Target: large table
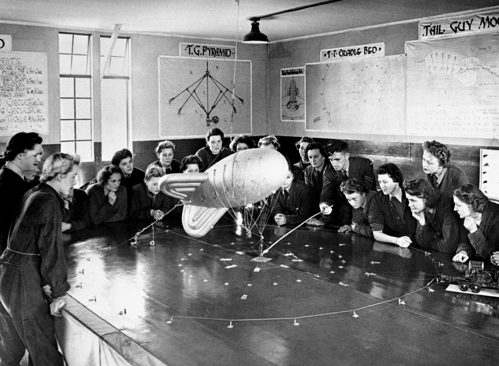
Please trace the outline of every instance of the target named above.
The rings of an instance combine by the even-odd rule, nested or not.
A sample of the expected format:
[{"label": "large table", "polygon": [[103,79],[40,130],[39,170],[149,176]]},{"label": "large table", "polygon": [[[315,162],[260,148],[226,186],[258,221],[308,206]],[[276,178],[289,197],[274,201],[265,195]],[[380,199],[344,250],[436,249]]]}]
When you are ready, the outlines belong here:
[{"label": "large table", "polygon": [[[131,237],[146,224],[137,222],[102,225],[66,236],[71,301],[58,324],[58,333],[69,364],[148,365],[493,365],[499,364],[499,299],[490,297],[446,291],[447,284],[436,281],[440,274],[461,276],[465,267],[452,263],[449,255],[415,249],[404,249],[351,234],[339,234],[331,230],[304,227],[289,233],[291,229],[268,225],[261,240],[256,234],[249,238],[230,223],[217,226],[205,238],[188,238],[180,226],[157,228],[141,233],[136,248],[130,245]],[[271,260],[255,263],[261,245],[265,248],[284,236],[265,256]]]}]

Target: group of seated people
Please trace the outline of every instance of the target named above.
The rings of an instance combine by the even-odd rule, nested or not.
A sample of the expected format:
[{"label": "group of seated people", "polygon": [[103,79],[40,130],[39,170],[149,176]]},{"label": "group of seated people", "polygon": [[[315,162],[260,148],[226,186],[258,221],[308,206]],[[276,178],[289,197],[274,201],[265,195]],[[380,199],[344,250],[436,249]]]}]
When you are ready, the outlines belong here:
[{"label": "group of seated people", "polygon": [[[428,141],[423,144],[422,166],[425,175],[418,179],[404,180],[401,170],[394,163],[385,163],[374,170],[371,160],[358,156],[351,156],[347,142],[334,139],[324,146],[308,137],[303,137],[295,144],[301,159],[294,164],[288,163],[288,174],[282,187],[267,200],[270,218],[275,224],[296,226],[305,223],[309,225],[335,227],[342,233],[351,232],[405,248],[411,245],[452,254],[454,261],[463,262],[476,256],[499,266],[499,205],[492,202],[475,186],[470,183],[465,173],[450,161],[450,152],[446,146],[436,141]],[[179,161],[175,159],[175,143],[163,140],[156,147],[157,160],[150,163],[144,171],[134,167],[132,153],[125,148],[114,153],[110,165],[104,166],[93,180],[64,197],[63,231],[75,231],[92,224],[122,221],[126,218],[157,220],[164,223],[168,213],[178,216],[179,201],[161,192],[159,182],[163,175],[173,173],[200,173],[232,153],[257,147],[279,150],[280,146],[276,136],[267,136],[260,139],[256,145],[250,136],[240,135],[232,139],[229,148],[223,147],[224,135],[219,128],[211,128],[206,135],[206,146]],[[31,180],[42,155],[41,139],[37,134],[21,132],[12,137],[7,146],[4,156],[5,163],[0,172],[0,198],[8,197],[9,210],[1,208],[0,251],[5,247],[8,228],[13,219],[13,213],[22,203],[22,194],[35,185]],[[16,172],[19,177],[12,179]]]},{"label": "group of seated people", "polygon": [[353,232],[359,235],[371,237],[377,241],[395,244],[401,247],[415,246],[452,254],[454,261],[463,263],[474,256],[499,266],[499,205],[491,201],[475,185],[471,184],[463,170],[450,162],[450,152],[445,145],[436,141],[423,142],[422,168],[425,175],[420,178],[405,180],[399,167],[392,163],[383,164],[375,170],[379,188],[377,192],[373,164],[369,159],[350,155],[347,142],[335,139],[324,147],[306,136],[296,143],[301,160],[289,169],[295,182],[287,183],[283,189],[288,191],[288,205],[283,204],[281,197],[275,207],[275,220],[278,225],[289,223],[293,225],[319,211],[322,213],[322,220],[307,220],[308,225],[334,225],[340,233]]}]

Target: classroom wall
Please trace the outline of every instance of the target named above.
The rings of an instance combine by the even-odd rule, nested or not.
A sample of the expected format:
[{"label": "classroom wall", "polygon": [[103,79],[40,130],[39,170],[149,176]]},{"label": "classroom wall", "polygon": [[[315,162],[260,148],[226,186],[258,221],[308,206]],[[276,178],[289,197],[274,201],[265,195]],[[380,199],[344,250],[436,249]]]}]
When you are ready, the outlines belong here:
[{"label": "classroom wall", "polygon": [[[268,46],[238,44],[239,60],[252,59],[253,135],[258,137],[274,133],[283,143],[282,152],[295,157],[293,142],[305,135],[317,138],[321,141],[338,137],[331,133],[306,132],[304,122],[280,122],[280,69],[301,66],[307,63],[318,62],[320,49],[380,42],[385,42],[385,55],[403,54],[405,42],[417,39],[417,22],[411,22],[350,31],[290,41],[273,43]],[[131,88],[132,99],[131,118],[132,149],[136,155],[136,166],[143,168],[154,159],[154,148],[160,139],[158,129],[159,118],[158,103],[158,75],[157,58],[161,55],[178,55],[178,43],[187,41],[212,44],[233,45],[229,42],[146,35],[132,35],[131,60],[132,67]],[[58,150],[59,132],[58,32],[65,30],[51,28],[9,24],[0,24],[0,34],[12,34],[14,51],[37,52],[46,52],[48,57],[49,121],[49,134],[43,138],[48,153]],[[370,157],[377,166],[389,160],[400,165],[407,177],[414,177],[423,173],[420,167],[421,151],[419,142],[400,142],[396,137],[379,134],[363,140],[352,136],[349,140],[353,153]],[[450,144],[454,162],[464,168],[474,183],[478,183],[479,148],[492,146],[474,146]],[[97,102],[94,107],[96,162],[86,167],[87,176],[92,176],[102,165],[100,153],[100,109]],[[178,147],[177,154],[178,159],[204,146],[204,140],[198,136],[191,139],[174,140]],[[94,31],[94,72],[99,69],[98,58],[99,47],[96,41],[101,33]],[[94,99],[98,100],[100,96],[99,84],[94,81]],[[0,152],[3,148],[9,137],[0,137]]]},{"label": "classroom wall", "polygon": [[[47,54],[48,71],[48,102],[49,134],[43,137],[45,143],[50,144],[59,144],[59,118],[60,114],[59,107],[59,76],[58,67],[59,63],[58,58],[58,31],[52,28],[36,27],[20,25],[6,24],[0,23],[0,34],[7,34],[12,36],[12,51],[27,52],[43,52]],[[0,136],[0,151],[3,151],[3,145],[8,141],[9,137],[4,136]]]},{"label": "classroom wall", "polygon": [[[136,155],[137,165],[142,168],[155,159],[154,148],[159,141],[164,140],[159,138],[158,73],[158,56],[179,56],[179,42],[193,42],[218,45],[234,45],[234,42],[227,42],[216,40],[196,39],[151,35],[121,34],[131,37],[131,143],[130,147]],[[93,71],[93,98],[94,140],[95,162],[82,164],[83,181],[94,176],[96,172],[104,163],[101,156],[101,138],[100,83],[98,77],[100,70],[99,54],[100,50],[99,36],[105,33],[52,28],[0,23],[0,34],[12,34],[12,50],[26,52],[46,52],[48,60],[48,94],[49,133],[43,137],[45,151],[49,154],[59,150],[60,133],[59,128],[59,77],[58,32],[63,31],[93,35],[92,51]],[[267,77],[268,61],[266,45],[250,46],[240,43],[238,47],[238,60],[252,60],[252,134],[263,135],[267,134]],[[204,135],[208,127],[202,127],[199,135],[191,139],[175,140],[179,148],[178,158],[193,152],[204,145],[204,141],[200,136]],[[2,153],[10,136],[0,136],[0,151]]]},{"label": "classroom wall", "polygon": [[[403,23],[349,31],[327,35],[270,44],[269,49],[269,131],[279,137],[282,146],[282,151],[298,158],[293,145],[301,136],[308,136],[325,143],[329,139],[340,138],[335,133],[326,131],[316,132],[306,132],[304,122],[280,122],[280,70],[284,68],[299,67],[309,63],[320,62],[320,49],[326,49],[381,42],[385,43],[385,56],[405,54],[405,41],[417,40],[418,22]],[[382,129],[378,135],[373,135],[368,138],[352,135],[347,138],[352,154],[368,157],[374,162],[375,168],[384,163],[391,162],[398,164],[406,178],[413,178],[422,176],[421,159],[422,151],[421,142],[403,142],[401,137],[384,135]],[[473,146],[457,144],[441,139],[450,148],[452,155],[451,161],[463,168],[473,183],[478,184],[479,166],[479,149],[491,146]]]},{"label": "classroom wall", "polygon": [[[179,42],[187,42],[185,38],[135,35],[132,40],[132,110],[133,122],[132,126],[133,150],[136,155],[136,165],[141,168],[145,168],[147,164],[156,159],[154,149],[159,141],[165,140],[159,138],[158,77],[158,56],[179,56]],[[240,43],[238,47],[238,60],[252,60],[252,127],[253,135],[267,135],[267,74],[268,62],[266,45],[251,46]],[[200,135],[189,139],[171,139],[177,145],[176,158],[180,159],[186,155],[191,154],[206,144],[202,137],[209,128],[205,127]],[[189,39],[190,42],[221,45],[234,45],[233,41],[229,42]],[[231,131],[223,131],[227,134]]]}]

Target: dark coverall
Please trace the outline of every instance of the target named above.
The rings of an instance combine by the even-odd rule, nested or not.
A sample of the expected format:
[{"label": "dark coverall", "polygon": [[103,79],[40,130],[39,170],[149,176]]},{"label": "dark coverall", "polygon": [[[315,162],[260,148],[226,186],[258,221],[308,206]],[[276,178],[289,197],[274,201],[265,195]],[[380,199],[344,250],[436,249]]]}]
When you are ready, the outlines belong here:
[{"label": "dark coverall", "polygon": [[39,186],[27,192],[24,198],[23,208],[16,220],[9,239],[7,248],[0,259],[0,366],[18,365],[27,348],[31,364],[38,366],[54,366],[63,365],[63,359],[57,348],[54,320],[50,313],[49,302],[42,289],[46,285],[50,286],[53,299],[65,295],[69,287],[67,280],[67,269],[62,241],[61,224],[63,201],[55,190],[43,182]]}]

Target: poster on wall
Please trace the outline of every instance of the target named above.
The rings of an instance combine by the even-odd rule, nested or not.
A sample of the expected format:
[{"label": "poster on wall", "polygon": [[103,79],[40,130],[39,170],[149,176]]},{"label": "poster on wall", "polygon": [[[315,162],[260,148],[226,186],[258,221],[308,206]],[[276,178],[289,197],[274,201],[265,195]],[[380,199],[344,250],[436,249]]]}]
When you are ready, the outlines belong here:
[{"label": "poster on wall", "polygon": [[495,139],[499,139],[499,33],[425,41],[406,42],[407,62],[407,115],[408,133],[417,136]]},{"label": "poster on wall", "polygon": [[21,131],[33,131],[42,134],[48,134],[47,60],[47,55],[43,53],[11,52],[2,52],[0,55],[0,136],[10,136]]},{"label": "poster on wall", "polygon": [[400,55],[358,59],[342,62],[306,64],[306,131],[334,132],[340,134],[405,135],[405,55]]},{"label": "poster on wall", "polygon": [[168,56],[159,56],[158,61],[159,87],[159,136],[165,138],[203,137],[209,128],[218,127],[227,134],[252,134],[252,105],[251,92],[252,68],[251,61],[243,60],[225,60],[192,58]]},{"label": "poster on wall", "polygon": [[280,108],[281,112],[281,121],[301,122],[305,122],[305,76],[304,67],[298,67],[296,68],[287,68],[281,69],[280,86],[280,98],[281,104]]}]

